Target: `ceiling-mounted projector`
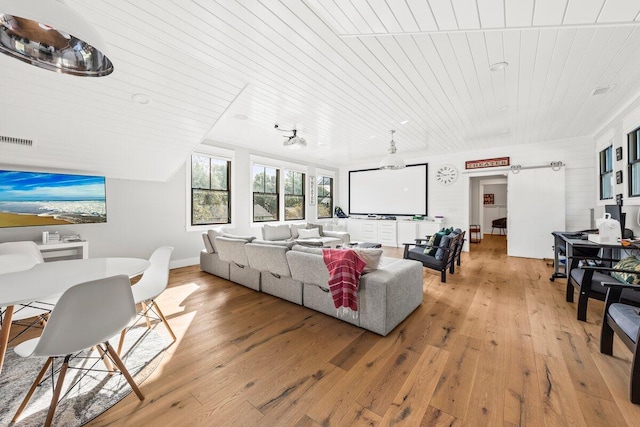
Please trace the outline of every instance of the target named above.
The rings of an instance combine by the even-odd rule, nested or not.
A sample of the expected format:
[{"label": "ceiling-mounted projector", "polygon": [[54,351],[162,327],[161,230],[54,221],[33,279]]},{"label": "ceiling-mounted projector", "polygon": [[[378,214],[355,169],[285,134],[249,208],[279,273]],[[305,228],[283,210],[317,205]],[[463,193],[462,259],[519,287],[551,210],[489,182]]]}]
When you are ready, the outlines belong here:
[{"label": "ceiling-mounted projector", "polygon": [[286,132],[293,132],[293,135],[286,137],[285,141],[283,142],[283,146],[293,149],[298,149],[306,147],[307,143],[305,139],[297,136],[297,130],[295,129],[289,130],[279,129],[278,124],[275,124],[274,128]]}]

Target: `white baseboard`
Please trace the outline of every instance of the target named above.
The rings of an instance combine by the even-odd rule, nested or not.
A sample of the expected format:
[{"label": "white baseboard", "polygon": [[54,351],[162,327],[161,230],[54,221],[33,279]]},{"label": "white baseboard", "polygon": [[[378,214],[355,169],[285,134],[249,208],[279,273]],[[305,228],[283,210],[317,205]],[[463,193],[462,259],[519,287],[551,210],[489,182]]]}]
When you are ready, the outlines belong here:
[{"label": "white baseboard", "polygon": [[184,259],[180,260],[175,260],[170,262],[170,267],[171,269],[176,268],[187,267],[185,266],[199,265],[199,261],[200,263],[199,257],[195,257],[195,258]]}]

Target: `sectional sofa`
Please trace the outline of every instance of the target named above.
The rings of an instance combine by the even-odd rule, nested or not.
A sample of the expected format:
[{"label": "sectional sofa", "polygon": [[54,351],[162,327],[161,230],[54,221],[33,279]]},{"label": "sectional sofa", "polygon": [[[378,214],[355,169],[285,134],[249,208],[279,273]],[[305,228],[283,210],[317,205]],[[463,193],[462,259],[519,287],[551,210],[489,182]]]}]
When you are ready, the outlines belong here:
[{"label": "sectional sofa", "polygon": [[269,242],[251,237],[235,236],[211,232],[203,234],[205,248],[199,257],[202,270],[260,292],[266,293],[320,312],[384,336],[390,332],[423,302],[423,267],[418,261],[381,257],[382,249],[364,249],[361,256],[367,259],[367,266],[360,279],[358,294],[358,313],[356,317],[339,315],[333,303],[328,287],[329,273],[324,263],[321,248],[312,248],[298,245],[293,242]]}]

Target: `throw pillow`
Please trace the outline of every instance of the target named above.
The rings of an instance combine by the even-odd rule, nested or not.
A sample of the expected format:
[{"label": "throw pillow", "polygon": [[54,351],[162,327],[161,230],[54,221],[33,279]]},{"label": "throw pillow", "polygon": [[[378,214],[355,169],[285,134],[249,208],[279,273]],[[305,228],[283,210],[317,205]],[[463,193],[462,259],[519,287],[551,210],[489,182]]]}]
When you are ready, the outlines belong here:
[{"label": "throw pillow", "polygon": [[313,228],[309,229],[300,229],[298,230],[299,236],[300,239],[319,238],[321,237],[318,228]]},{"label": "throw pillow", "polygon": [[290,228],[288,224],[279,225],[275,225],[264,224],[262,230],[264,240],[287,240],[291,238],[291,232]]},{"label": "throw pillow", "polygon": [[640,284],[640,261],[633,256],[628,257],[623,259],[613,266],[613,269],[620,270],[626,270],[637,271],[639,274],[620,272],[613,272],[612,276],[621,282],[625,283],[634,284]]},{"label": "throw pillow", "polygon": [[383,253],[383,249],[357,248],[352,249],[366,264],[364,268],[363,273],[368,273],[378,269],[381,257]]},{"label": "throw pillow", "polygon": [[297,239],[299,236],[298,230],[307,228],[307,224],[305,223],[301,224],[290,224],[291,232],[291,236],[293,239]]},{"label": "throw pillow", "polygon": [[446,235],[441,238],[439,245],[435,254],[435,259],[439,261],[443,260],[444,256],[448,256],[448,252],[446,250],[450,244],[450,240],[456,235],[452,233],[448,234],[450,235]]},{"label": "throw pillow", "polygon": [[[434,242],[429,244],[431,245],[425,249],[424,253],[430,256],[435,256],[438,250],[442,237],[443,237],[451,233],[452,229],[445,229],[443,228],[437,233],[432,236]],[[431,238],[430,241],[431,243]]]},{"label": "throw pillow", "polygon": [[317,228],[319,231],[319,236],[322,237],[324,236],[323,231],[323,225],[319,224],[316,224],[308,223],[306,228],[309,229]]}]

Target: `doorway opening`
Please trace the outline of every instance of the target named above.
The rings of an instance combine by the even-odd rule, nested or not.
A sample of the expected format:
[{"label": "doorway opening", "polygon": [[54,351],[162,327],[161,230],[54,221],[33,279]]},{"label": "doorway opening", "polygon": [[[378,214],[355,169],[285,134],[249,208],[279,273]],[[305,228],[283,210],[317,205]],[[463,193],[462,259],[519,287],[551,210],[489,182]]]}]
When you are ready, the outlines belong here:
[{"label": "doorway opening", "polygon": [[[472,251],[475,245],[482,243],[482,241],[488,238],[493,239],[503,239],[506,241],[508,234],[507,220],[508,214],[507,206],[508,206],[508,174],[500,174],[498,175],[491,175],[474,177],[470,177],[469,227],[469,251]],[[506,244],[502,246],[506,254]]]}]

